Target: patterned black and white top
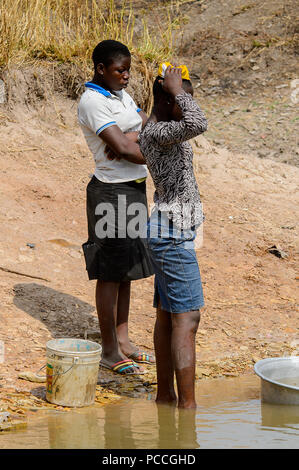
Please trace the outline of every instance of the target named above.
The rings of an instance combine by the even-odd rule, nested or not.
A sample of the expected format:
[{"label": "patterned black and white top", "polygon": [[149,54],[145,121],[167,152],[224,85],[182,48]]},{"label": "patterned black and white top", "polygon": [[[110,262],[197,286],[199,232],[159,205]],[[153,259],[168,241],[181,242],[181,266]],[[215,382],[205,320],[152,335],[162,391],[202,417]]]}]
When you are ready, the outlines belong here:
[{"label": "patterned black and white top", "polygon": [[206,131],[207,127],[207,121],[204,114],[190,94],[183,92],[175,97],[176,102],[183,112],[181,121],[160,122],[154,123],[149,120],[139,136],[139,142],[141,151],[144,156],[155,186],[154,202],[158,209],[166,213],[176,226],[182,229],[188,229],[194,226],[199,226],[204,220],[198,187],[193,170],[193,153],[192,148],[188,140]]}]

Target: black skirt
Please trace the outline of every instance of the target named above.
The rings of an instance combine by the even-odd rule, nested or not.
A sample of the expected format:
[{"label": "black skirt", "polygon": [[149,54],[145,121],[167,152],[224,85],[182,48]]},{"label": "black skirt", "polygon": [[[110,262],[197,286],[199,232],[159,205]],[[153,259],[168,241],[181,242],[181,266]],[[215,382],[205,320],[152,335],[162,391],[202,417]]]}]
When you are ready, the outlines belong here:
[{"label": "black skirt", "polygon": [[134,280],[145,278],[154,274],[146,244],[146,225],[148,216],[145,181],[140,183],[133,181],[122,183],[103,183],[94,176],[87,186],[87,203],[88,241],[82,245],[89,279],[118,282]]}]

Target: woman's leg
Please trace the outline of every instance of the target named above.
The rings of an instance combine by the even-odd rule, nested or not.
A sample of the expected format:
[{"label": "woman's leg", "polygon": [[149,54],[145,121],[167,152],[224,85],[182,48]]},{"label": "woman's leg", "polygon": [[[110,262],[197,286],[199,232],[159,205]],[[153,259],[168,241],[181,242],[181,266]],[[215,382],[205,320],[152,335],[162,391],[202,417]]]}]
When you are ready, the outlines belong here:
[{"label": "woman's leg", "polygon": [[102,358],[110,362],[114,363],[123,359],[124,359],[119,348],[116,331],[116,319],[117,311],[118,291],[119,283],[102,281],[98,280],[96,287],[96,304],[100,327],[102,340]]},{"label": "woman's leg", "polygon": [[195,338],[200,319],[200,312],[199,310],[182,313],[171,314],[172,324],[172,333],[171,344],[172,358],[175,371],[178,391],[178,406],[182,408],[196,408],[195,395],[195,365],[196,361],[195,346]]},{"label": "woman's leg", "polygon": [[[117,318],[120,283],[114,282],[102,281],[98,280],[96,287],[96,304],[100,327],[102,340],[102,359],[111,366],[120,361],[127,359],[127,357],[123,354],[119,345],[117,331]],[[134,368],[135,372],[141,371],[136,368]],[[132,369],[128,372],[132,372]]]},{"label": "woman's leg", "polygon": [[171,314],[162,309],[159,302],[157,310],[157,314],[154,331],[154,342],[156,358],[156,366],[158,387],[156,401],[158,403],[163,403],[176,404],[177,400],[174,387],[174,370],[171,352],[171,345],[172,331]]},{"label": "woman's leg", "polygon": [[133,353],[135,349],[130,342],[129,337],[128,328],[128,324],[130,301],[130,295],[131,281],[123,282],[119,283],[118,297],[117,312],[116,321],[117,335],[120,348],[125,355],[128,356]]},{"label": "woman's leg", "polygon": [[[130,301],[130,295],[131,281],[120,282],[118,294],[117,317],[116,325],[117,327],[117,335],[120,348],[123,353],[128,357],[138,352],[137,348],[131,343],[129,339],[128,324]],[[139,370],[142,371],[144,370],[139,365]],[[149,360],[153,357],[149,354]],[[136,361],[137,363],[137,359],[132,359]]]}]

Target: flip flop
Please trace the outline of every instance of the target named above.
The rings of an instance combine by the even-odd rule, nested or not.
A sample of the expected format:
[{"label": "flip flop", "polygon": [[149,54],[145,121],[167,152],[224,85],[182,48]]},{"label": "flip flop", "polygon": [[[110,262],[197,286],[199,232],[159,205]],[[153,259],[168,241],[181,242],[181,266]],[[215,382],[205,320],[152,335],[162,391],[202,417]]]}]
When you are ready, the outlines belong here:
[{"label": "flip flop", "polygon": [[[100,366],[101,366],[121,375],[139,375],[144,374],[144,371],[136,372],[134,372],[133,367],[139,369],[139,366],[132,361],[133,360],[125,359],[127,360],[120,361],[111,365],[110,365],[106,362],[103,360],[100,361]],[[132,369],[131,373],[130,371],[126,372],[124,371],[128,369]]]},{"label": "flip flop", "polygon": [[[137,352],[133,352],[132,354],[128,356],[128,358],[138,363],[155,364],[155,360],[154,356],[145,352],[141,351],[135,351]],[[153,360],[151,361],[150,359],[152,358]]]}]

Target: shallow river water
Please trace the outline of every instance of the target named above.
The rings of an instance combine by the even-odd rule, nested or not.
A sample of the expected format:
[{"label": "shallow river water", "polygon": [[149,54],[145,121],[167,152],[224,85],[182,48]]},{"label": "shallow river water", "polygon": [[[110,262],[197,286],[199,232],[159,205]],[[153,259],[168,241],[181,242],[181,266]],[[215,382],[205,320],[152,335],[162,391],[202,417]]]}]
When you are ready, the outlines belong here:
[{"label": "shallow river water", "polygon": [[47,412],[41,411],[29,417],[27,428],[21,431],[0,433],[0,449],[206,449],[210,448],[217,449],[270,449],[299,449],[299,406],[273,405],[260,403],[260,380],[256,375],[237,378],[225,378],[200,381],[196,385],[198,409],[194,410],[178,410],[169,406],[155,404],[154,395],[140,398],[125,398],[111,404],[77,409],[67,412],[51,411]]}]

